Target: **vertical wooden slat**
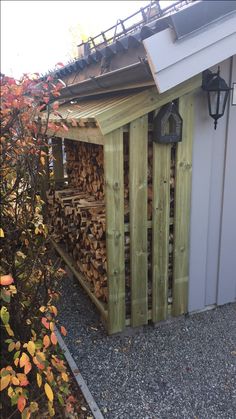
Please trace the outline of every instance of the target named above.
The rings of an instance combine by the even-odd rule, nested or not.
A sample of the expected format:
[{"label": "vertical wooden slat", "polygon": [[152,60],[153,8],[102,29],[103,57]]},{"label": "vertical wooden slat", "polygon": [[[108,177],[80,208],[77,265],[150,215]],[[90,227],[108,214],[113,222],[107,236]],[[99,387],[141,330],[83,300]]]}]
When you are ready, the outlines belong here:
[{"label": "vertical wooden slat", "polygon": [[[53,138],[52,141],[52,153],[54,158],[53,163],[54,178],[56,181],[60,179],[60,180],[64,178],[63,158],[62,143],[62,139],[60,138]],[[61,182],[56,182],[56,186],[59,183]]]},{"label": "vertical wooden slat", "polygon": [[190,242],[189,238],[190,220],[191,192],[192,157],[193,118],[193,94],[189,94],[179,98],[179,111],[183,119],[183,133],[182,142],[178,144],[177,148],[176,163],[175,196],[174,232],[174,256],[173,279],[173,301],[172,314],[176,316],[187,312],[188,304],[188,290],[189,268],[189,246]]},{"label": "vertical wooden slat", "polygon": [[131,323],[133,327],[147,324],[148,320],[147,274],[147,186],[147,160],[148,138],[148,114],[137,119],[130,124],[130,137],[129,160],[129,185],[130,207],[130,246],[131,280]]},{"label": "vertical wooden slat", "polygon": [[161,144],[153,143],[153,203],[152,226],[152,320],[155,322],[166,319],[168,306],[168,274],[169,252],[169,229],[170,207],[170,168],[171,146],[168,144]]},{"label": "vertical wooden slat", "polygon": [[106,219],[106,239],[107,255],[108,277],[108,333],[112,333],[121,332],[125,327],[125,275],[124,252],[124,180],[123,157],[123,130],[120,128],[108,134],[104,138],[104,156],[105,178]]},{"label": "vertical wooden slat", "polygon": [[39,181],[40,195],[43,201],[46,203],[47,198],[46,193],[49,187],[49,167],[48,150],[48,146],[46,143],[41,150],[45,153],[44,158],[44,163],[43,165],[40,161],[39,173],[40,171]]}]

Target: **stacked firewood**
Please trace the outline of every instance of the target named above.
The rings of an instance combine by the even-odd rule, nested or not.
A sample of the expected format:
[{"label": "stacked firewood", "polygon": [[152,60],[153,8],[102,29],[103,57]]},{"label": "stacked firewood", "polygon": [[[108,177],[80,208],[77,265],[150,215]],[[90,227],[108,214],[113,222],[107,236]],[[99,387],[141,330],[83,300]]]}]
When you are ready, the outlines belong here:
[{"label": "stacked firewood", "polygon": [[65,249],[72,257],[76,263],[79,269],[89,281],[92,289],[96,296],[104,301],[107,301],[107,267],[106,252],[105,229],[105,210],[104,201],[97,201],[90,195],[75,189],[54,191],[51,189],[48,193],[48,206],[50,217],[50,228],[54,240],[64,245]]},{"label": "stacked firewood", "polygon": [[[64,245],[65,249],[72,257],[79,269],[90,283],[92,290],[98,298],[106,302],[108,297],[107,282],[106,233],[105,235],[106,224],[104,196],[104,167],[103,146],[67,140],[65,148],[67,159],[68,188],[64,190],[52,190],[48,192],[48,199],[51,229],[55,241]],[[129,150],[128,141],[124,141],[124,195],[125,213],[124,222],[129,224]],[[152,141],[150,137],[148,145],[148,220],[152,219],[152,174],[153,170]],[[125,266],[126,288],[126,302],[130,300],[131,285],[130,280],[130,235],[127,228],[125,235]],[[152,229],[148,227],[148,293],[151,300],[152,276]],[[174,216],[174,175],[175,147],[172,147],[171,156],[170,189],[170,217]],[[173,226],[170,226],[170,235],[169,276],[170,289],[172,282],[173,252]]]},{"label": "stacked firewood", "polygon": [[69,184],[87,193],[92,194],[95,199],[99,200],[104,198],[104,168],[103,147],[100,145],[96,145],[85,143],[78,143],[74,141],[66,140],[65,150],[66,154],[66,166]]}]

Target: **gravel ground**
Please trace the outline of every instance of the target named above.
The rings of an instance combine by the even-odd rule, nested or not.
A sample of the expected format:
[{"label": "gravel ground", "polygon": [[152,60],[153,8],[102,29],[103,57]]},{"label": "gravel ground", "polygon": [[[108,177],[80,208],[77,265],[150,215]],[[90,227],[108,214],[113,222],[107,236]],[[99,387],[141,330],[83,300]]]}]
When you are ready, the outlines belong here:
[{"label": "gravel ground", "polygon": [[175,419],[236,419],[236,304],[229,304],[207,312],[177,319],[155,327],[149,325],[138,331],[132,336],[107,336],[96,310],[79,285],[70,278],[66,277],[61,284],[62,298],[60,304],[60,319],[67,329],[68,334],[65,340],[90,390],[106,419]]}]

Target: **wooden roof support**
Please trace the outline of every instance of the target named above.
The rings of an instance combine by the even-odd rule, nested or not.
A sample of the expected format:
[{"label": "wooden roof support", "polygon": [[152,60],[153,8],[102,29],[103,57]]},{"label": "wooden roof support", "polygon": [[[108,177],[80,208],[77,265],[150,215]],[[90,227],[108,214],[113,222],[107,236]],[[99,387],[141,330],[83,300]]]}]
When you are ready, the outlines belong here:
[{"label": "wooden roof support", "polygon": [[202,80],[201,75],[198,75],[162,94],[158,94],[156,87],[147,90],[127,98],[115,104],[110,108],[108,108],[103,111],[101,105],[101,112],[96,115],[96,119],[103,134],[106,134],[152,111],[175,99],[180,97],[192,91],[201,86]]},{"label": "wooden roof support", "polygon": [[[73,140],[78,141],[95,144],[102,145],[104,144],[104,140],[100,130],[99,128],[74,127],[70,128],[66,131],[62,130],[56,133],[56,137],[62,138],[66,137],[65,138]],[[55,134],[48,130],[48,136]]]}]

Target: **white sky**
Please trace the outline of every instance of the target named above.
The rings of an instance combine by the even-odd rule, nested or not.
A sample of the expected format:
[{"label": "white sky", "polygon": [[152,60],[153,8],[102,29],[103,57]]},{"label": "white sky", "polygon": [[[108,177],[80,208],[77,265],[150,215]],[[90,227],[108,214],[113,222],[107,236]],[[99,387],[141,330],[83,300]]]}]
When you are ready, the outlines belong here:
[{"label": "white sky", "polygon": [[[18,78],[24,73],[31,72],[45,73],[50,69],[54,68],[56,63],[61,62],[64,64],[68,62],[72,44],[72,38],[70,34],[69,28],[80,25],[81,31],[85,32],[87,36],[96,35],[102,30],[104,30],[116,23],[117,19],[124,19],[142,7],[149,4],[149,1],[32,1],[19,1],[1,0],[1,70],[4,74]],[[162,1],[162,7],[170,4],[170,1]],[[80,41],[76,39],[76,44]]]}]

